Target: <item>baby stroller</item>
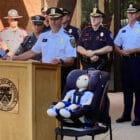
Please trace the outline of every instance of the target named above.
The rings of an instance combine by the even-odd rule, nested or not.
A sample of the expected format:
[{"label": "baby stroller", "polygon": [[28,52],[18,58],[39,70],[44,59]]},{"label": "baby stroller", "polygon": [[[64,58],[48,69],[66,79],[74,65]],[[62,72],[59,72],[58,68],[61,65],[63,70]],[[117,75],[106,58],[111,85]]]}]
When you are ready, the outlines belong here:
[{"label": "baby stroller", "polygon": [[109,100],[107,96],[107,91],[109,83],[109,73],[103,71],[90,69],[88,70],[75,70],[71,71],[67,77],[66,86],[64,90],[64,94],[71,89],[75,89],[76,87],[76,81],[79,76],[87,73],[90,75],[89,88],[88,90],[92,91],[94,93],[94,97],[92,103],[92,108],[91,112],[93,113],[89,113],[85,114],[85,117],[87,121],[87,123],[80,122],[78,119],[72,120],[60,117],[57,117],[57,118],[61,123],[60,122],[61,125],[55,129],[55,133],[56,135],[55,139],[57,140],[58,139],[58,135],[61,135],[61,140],[63,140],[64,135],[65,136],[68,136],[75,137],[75,140],[78,140],[78,137],[87,135],[91,136],[92,140],[94,140],[94,136],[98,134],[104,133],[108,131],[109,129],[110,135],[110,140],[112,140],[112,133],[111,122],[111,118],[109,115]]}]

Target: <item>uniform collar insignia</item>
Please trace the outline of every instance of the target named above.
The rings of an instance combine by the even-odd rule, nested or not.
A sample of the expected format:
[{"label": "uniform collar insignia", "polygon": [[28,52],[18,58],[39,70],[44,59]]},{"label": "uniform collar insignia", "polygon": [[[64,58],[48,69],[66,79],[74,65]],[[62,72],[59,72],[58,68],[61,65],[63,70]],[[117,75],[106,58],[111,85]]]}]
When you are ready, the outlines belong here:
[{"label": "uniform collar insignia", "polygon": [[69,31],[70,35],[72,33],[72,29],[69,29],[68,33]]}]

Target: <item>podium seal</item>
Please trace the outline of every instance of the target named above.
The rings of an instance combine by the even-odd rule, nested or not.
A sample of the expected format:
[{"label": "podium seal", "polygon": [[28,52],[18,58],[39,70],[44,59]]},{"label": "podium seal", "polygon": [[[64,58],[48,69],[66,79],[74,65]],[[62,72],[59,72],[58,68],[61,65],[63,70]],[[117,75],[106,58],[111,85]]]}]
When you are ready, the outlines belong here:
[{"label": "podium seal", "polygon": [[0,81],[0,110],[5,111],[9,111],[13,110],[17,103],[18,99],[18,92],[16,87],[14,83],[10,80],[5,78],[1,78]]}]

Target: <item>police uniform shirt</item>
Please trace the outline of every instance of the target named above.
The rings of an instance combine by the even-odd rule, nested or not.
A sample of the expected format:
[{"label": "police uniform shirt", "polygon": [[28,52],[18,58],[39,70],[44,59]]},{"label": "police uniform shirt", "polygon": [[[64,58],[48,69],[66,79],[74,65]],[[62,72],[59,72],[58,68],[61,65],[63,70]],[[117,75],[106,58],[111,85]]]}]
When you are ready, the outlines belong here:
[{"label": "police uniform shirt", "polygon": [[42,51],[42,62],[46,63],[50,63],[51,60],[55,58],[60,59],[60,58],[64,60],[68,58],[69,57],[76,57],[76,49],[74,45],[74,39],[71,35],[70,37],[63,28],[61,28],[58,33],[53,33],[51,30],[41,34],[38,39],[35,45],[33,46],[32,51],[36,53],[41,53]]},{"label": "police uniform shirt", "polygon": [[[86,103],[90,100],[88,99],[92,99],[94,96],[94,94],[92,92],[88,91],[84,91],[84,93],[80,93],[84,95],[81,96],[80,103],[81,105]],[[76,90],[71,90],[65,95],[69,98],[67,99],[71,99],[71,103],[74,99],[74,92],[75,94]],[[78,101],[78,95],[76,98],[76,101]]]},{"label": "police uniform shirt", "polygon": [[110,45],[108,46],[113,46],[113,40],[111,36],[111,32],[105,28],[101,26],[100,26],[98,30],[96,31],[94,31],[92,27],[87,27],[82,33],[80,39],[79,37],[78,45],[83,47],[88,50],[91,49],[89,50],[94,50],[99,49],[105,46]]},{"label": "police uniform shirt", "polygon": [[120,47],[122,46],[123,50],[132,49],[137,48],[135,47],[140,47],[139,42],[140,44],[140,24],[137,20],[132,28],[131,26],[130,28],[130,25],[128,24],[121,29],[119,31],[114,41],[115,44]]},{"label": "police uniform shirt", "polygon": [[76,41],[79,39],[79,32],[78,28],[74,27],[75,26],[68,25],[68,26],[64,28],[67,32],[75,37]]},{"label": "police uniform shirt", "polygon": [[36,43],[37,39],[34,33],[32,33],[28,35],[24,38],[24,40],[21,44],[19,48],[17,50],[15,54],[18,55],[27,51],[31,49],[35,43]]},{"label": "police uniform shirt", "polygon": [[1,33],[1,37],[7,45],[11,52],[14,54],[15,52],[22,42],[24,38],[27,34],[25,30],[19,28],[15,31],[14,31],[9,27],[7,28],[5,28]]},{"label": "police uniform shirt", "polygon": [[[97,29],[99,30],[94,31],[92,27],[88,27],[84,29],[78,41],[78,46],[81,46],[87,50],[96,50],[104,47],[105,46],[110,45],[108,46],[113,46],[113,40],[111,34],[111,32],[104,27],[101,26]],[[100,55],[100,56],[99,60],[94,63],[92,63],[88,57],[81,55],[80,56],[81,61],[84,69],[86,69],[92,67],[97,68],[102,62],[107,60],[107,56],[105,53],[104,55]]]}]

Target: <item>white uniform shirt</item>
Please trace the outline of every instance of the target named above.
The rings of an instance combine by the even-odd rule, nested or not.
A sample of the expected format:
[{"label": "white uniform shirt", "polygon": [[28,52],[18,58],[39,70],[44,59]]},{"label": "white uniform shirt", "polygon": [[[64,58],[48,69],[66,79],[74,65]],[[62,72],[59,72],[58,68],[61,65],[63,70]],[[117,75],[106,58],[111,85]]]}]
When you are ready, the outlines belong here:
[{"label": "white uniform shirt", "polygon": [[9,27],[7,28],[5,28],[5,29],[1,31],[0,36],[4,41],[7,45],[7,46],[14,55],[15,52],[22,42],[24,38],[27,34],[25,30],[19,28],[15,31],[14,31]]},{"label": "white uniform shirt", "polygon": [[114,42],[116,45],[121,47],[122,45],[123,50],[138,48],[140,47],[140,24],[137,20],[137,23],[136,21],[133,27],[129,27],[131,26],[128,24],[119,30],[119,31],[114,41]]},{"label": "white uniform shirt", "polygon": [[33,46],[32,51],[36,53],[41,53],[42,51],[42,62],[45,63],[50,63],[51,60],[55,58],[60,59],[60,58],[64,60],[68,58],[69,57],[76,57],[76,48],[72,46],[72,42],[71,44],[72,39],[75,39],[69,35],[65,32],[63,28],[61,28],[58,33],[53,33],[51,30],[41,34],[38,39],[35,45]]}]

